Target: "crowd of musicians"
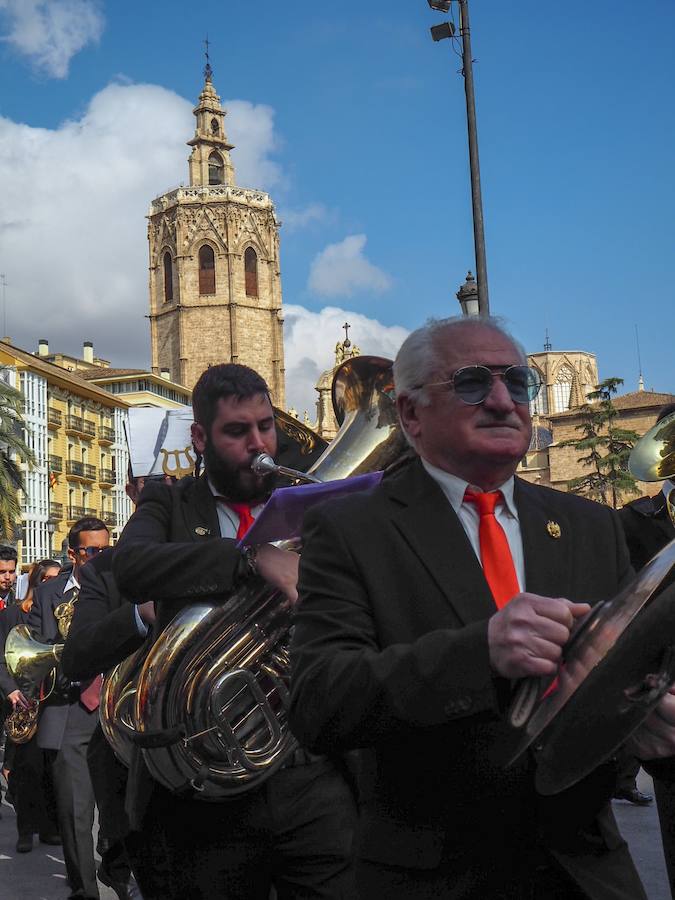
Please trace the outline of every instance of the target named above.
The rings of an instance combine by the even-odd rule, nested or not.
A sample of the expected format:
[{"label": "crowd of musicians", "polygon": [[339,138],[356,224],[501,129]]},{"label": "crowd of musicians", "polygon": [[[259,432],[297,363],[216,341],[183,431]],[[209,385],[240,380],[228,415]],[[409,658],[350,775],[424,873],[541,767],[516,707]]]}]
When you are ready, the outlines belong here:
[{"label": "crowd of musicians", "polygon": [[[573,627],[599,602],[612,598],[675,533],[666,508],[670,481],[656,497],[637,500],[620,511],[514,477],[531,439],[530,405],[542,385],[519,343],[494,318],[431,321],[406,338],[393,365],[396,411],[409,449],[376,486],[315,506],[304,517],[301,554],[265,543],[242,550],[239,542],[263,508],[277,482],[276,473],[256,474],[251,463],[262,453],[278,458],[278,431],[266,383],[254,370],[236,364],[211,365],[193,390],[192,442],[199,464],[194,478],[130,477],[127,489],[137,507],[114,548],[105,523],[92,517],[76,521],[68,536],[68,565],[44,559],[34,564],[20,598],[15,597],[16,553],[0,547],[0,640],[22,623],[40,643],[58,644],[61,610],[68,609],[67,639],[55,673],[41,685],[37,730],[26,742],[6,742],[4,768],[17,820],[17,852],[30,852],[35,842],[62,843],[70,898],[99,898],[97,877],[120,897],[153,900],[341,900],[472,898],[503,900],[638,900],[647,896],[610,808],[620,774],[619,760],[634,759],[654,776],[668,865],[675,876],[675,767],[675,694],[667,693],[622,749],[572,788],[545,798],[535,789],[536,756],[526,752],[508,769],[500,759],[514,684],[523,678],[555,675]],[[276,589],[292,617],[289,722],[297,743],[268,778],[233,796],[205,799],[199,778],[176,792],[152,777],[139,743],[123,765],[104,736],[99,719],[101,676],[144,645],[151,646],[182,610],[203,600],[225,602],[255,575]],[[30,703],[1,660],[0,681],[9,712]],[[95,806],[100,817],[97,849],[92,834]]]}]

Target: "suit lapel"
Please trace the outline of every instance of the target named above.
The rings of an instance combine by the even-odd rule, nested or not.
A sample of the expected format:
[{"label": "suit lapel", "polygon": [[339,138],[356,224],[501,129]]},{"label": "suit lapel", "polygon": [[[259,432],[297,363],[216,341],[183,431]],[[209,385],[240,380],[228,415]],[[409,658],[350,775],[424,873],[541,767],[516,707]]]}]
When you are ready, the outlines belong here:
[{"label": "suit lapel", "polygon": [[210,490],[206,476],[202,475],[194,484],[193,490],[183,495],[183,507],[186,526],[190,539],[198,542],[220,537],[220,529],[215,500]]},{"label": "suit lapel", "polygon": [[461,524],[441,489],[425,471],[419,461],[415,461],[402,474],[387,485],[392,513],[392,523],[423,564],[457,614],[463,624],[480,621],[495,613],[495,605],[481,567]]},{"label": "suit lapel", "polygon": [[524,554],[526,591],[550,597],[551,585],[555,585],[556,596],[566,596],[572,589],[571,566],[572,528],[567,519],[550,503],[547,493],[516,477],[514,498],[518,512]]}]

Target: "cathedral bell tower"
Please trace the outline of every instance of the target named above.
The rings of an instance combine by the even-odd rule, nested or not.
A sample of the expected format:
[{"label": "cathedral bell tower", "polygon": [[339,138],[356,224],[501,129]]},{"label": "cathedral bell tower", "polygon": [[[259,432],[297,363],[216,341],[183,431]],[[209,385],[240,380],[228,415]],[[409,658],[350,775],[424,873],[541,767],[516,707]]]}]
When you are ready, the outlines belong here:
[{"label": "cathedral bell tower", "polygon": [[224,362],[237,362],[253,367],[266,379],[274,404],[283,408],[285,401],[282,300],[280,275],[278,222],[272,200],[265,192],[237,187],[224,122],[226,113],[213,85],[211,65],[207,62],[204,85],[194,112],[196,125],[189,162],[189,186],[176,188],[152,201],[148,218],[151,345],[153,373],[168,369],[171,380],[192,388],[205,367]]}]

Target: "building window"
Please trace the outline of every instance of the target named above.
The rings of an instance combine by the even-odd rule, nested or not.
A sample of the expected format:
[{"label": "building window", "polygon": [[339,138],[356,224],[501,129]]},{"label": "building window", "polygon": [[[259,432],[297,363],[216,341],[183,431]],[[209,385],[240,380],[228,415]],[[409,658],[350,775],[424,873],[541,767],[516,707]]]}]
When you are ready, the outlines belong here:
[{"label": "building window", "polygon": [[563,412],[569,409],[571,390],[574,377],[574,371],[568,364],[564,364],[558,371],[553,387],[554,413]]},{"label": "building window", "polygon": [[219,134],[219,125],[218,120],[214,117],[211,121],[211,132],[214,136]]},{"label": "building window", "polygon": [[208,159],[209,185],[219,185],[224,183],[224,170],[223,161],[220,155],[214,151],[210,155]]},{"label": "building window", "polygon": [[203,245],[199,251],[199,295],[211,294],[215,294],[215,259],[213,249],[208,245]]},{"label": "building window", "polygon": [[164,280],[164,301],[169,303],[173,298],[173,285],[172,262],[172,258],[170,252],[165,252],[163,258]]},{"label": "building window", "polygon": [[255,251],[252,247],[248,247],[245,252],[244,257],[245,279],[245,291],[247,296],[258,297],[258,272],[257,255]]}]

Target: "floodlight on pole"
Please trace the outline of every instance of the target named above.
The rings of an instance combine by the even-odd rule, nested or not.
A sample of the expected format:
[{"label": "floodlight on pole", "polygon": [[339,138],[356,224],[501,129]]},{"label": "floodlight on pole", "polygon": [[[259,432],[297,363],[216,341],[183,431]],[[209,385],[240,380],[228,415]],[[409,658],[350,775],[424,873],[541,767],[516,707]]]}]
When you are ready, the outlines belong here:
[{"label": "floodlight on pole", "polygon": [[429,6],[434,10],[446,13],[448,13],[451,7],[451,0],[428,0]]},{"label": "floodlight on pole", "polygon": [[437,42],[441,40],[453,37],[455,33],[455,27],[453,23],[449,22],[445,22],[431,27],[430,30],[432,39]]}]

